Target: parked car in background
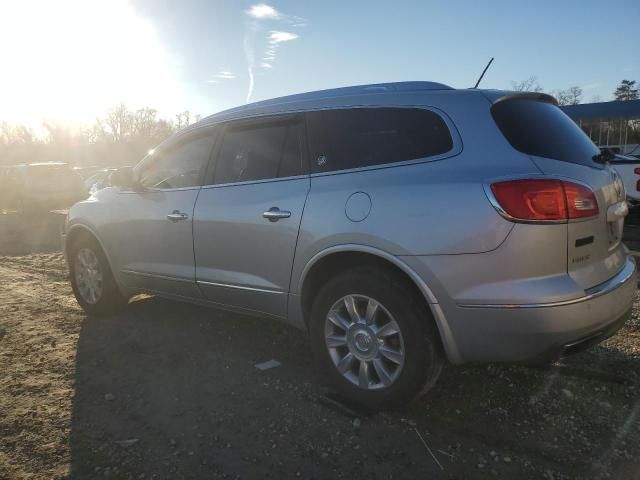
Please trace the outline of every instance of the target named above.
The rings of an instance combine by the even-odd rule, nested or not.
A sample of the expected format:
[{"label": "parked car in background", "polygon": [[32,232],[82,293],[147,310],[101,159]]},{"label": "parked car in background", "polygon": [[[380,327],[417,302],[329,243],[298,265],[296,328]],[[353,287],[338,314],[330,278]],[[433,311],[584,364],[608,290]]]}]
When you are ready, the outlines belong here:
[{"label": "parked car in background", "polygon": [[104,168],[93,174],[87,178],[84,182],[85,187],[89,193],[89,194],[93,194],[109,185],[109,178],[112,172],[113,172],[117,169],[111,168]]},{"label": "parked car in background", "polygon": [[88,165],[90,166],[84,165],[80,166],[76,165],[77,166],[72,167],[72,170],[77,173],[85,180],[91,176],[95,173],[103,169],[103,167],[94,165]]},{"label": "parked car in background", "polygon": [[0,178],[0,208],[32,213],[67,208],[88,196],[81,177],[71,169],[69,165],[64,163],[50,162],[52,163],[38,163],[18,165],[7,167],[3,170],[3,174]]},{"label": "parked car in background", "polygon": [[610,162],[611,166],[615,169],[622,179],[625,187],[626,196],[628,201],[631,206],[636,206],[640,204],[640,160],[634,156],[615,154],[613,159]]},{"label": "parked car in background", "polygon": [[469,89],[458,90],[433,82],[404,82],[327,90],[260,102],[213,115],[177,133],[134,167],[112,173],[112,186],[71,207],[64,239],[73,290],[80,305],[90,314],[106,314],[125,305],[130,297],[140,292],[284,320],[308,332],[319,369],[341,394],[375,409],[404,403],[434,385],[445,359],[454,364],[486,362],[544,363],[597,343],[618,330],[629,316],[636,288],[636,266],[620,238],[627,209],[621,179],[602,160],[599,150],[548,94]]}]

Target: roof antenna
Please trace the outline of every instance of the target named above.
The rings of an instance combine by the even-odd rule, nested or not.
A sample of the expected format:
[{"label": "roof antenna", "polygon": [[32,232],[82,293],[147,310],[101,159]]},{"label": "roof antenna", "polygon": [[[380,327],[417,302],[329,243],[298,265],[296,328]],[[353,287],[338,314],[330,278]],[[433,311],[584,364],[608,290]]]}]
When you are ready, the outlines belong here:
[{"label": "roof antenna", "polygon": [[477,88],[484,76],[489,67],[493,61],[494,59],[494,57],[492,57],[482,72],[474,87],[473,86],[474,89]]}]

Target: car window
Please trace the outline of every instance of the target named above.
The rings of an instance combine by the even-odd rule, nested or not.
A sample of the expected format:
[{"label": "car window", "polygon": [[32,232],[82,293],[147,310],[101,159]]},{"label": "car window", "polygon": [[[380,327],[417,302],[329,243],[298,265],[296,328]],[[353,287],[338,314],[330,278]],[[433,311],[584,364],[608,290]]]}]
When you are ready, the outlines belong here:
[{"label": "car window", "polygon": [[511,99],[498,102],[490,109],[496,123],[504,136],[515,149],[526,154],[575,163],[594,166],[593,157],[601,152],[576,123],[556,106],[550,103],[535,100],[523,99]]},{"label": "car window", "polygon": [[294,119],[288,120],[271,120],[262,122],[252,122],[248,124],[229,125],[224,134],[215,168],[214,183],[219,184],[277,178],[299,175],[301,171],[300,122]]},{"label": "car window", "polygon": [[215,140],[215,134],[212,130],[206,133],[202,133],[165,150],[155,152],[144,160],[138,169],[138,177],[141,185],[147,188],[166,189],[195,187],[201,185],[201,179],[208,162]]},{"label": "car window", "polygon": [[445,153],[453,149],[453,141],[447,125],[439,115],[429,110],[413,108],[353,108],[308,112],[307,117],[307,125],[311,158],[311,168],[314,173],[377,165],[423,158]]}]

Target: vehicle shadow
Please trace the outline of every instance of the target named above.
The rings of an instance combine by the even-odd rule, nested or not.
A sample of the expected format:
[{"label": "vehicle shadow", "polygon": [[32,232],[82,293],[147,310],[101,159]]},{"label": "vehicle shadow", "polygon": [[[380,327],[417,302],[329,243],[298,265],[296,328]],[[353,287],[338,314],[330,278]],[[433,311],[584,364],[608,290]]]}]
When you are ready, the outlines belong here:
[{"label": "vehicle shadow", "polygon": [[[639,438],[635,423],[638,410],[631,387],[636,377],[625,383],[623,371],[611,378],[593,377],[592,372],[607,372],[610,364],[640,371],[638,358],[589,352],[567,363],[548,369],[493,365],[467,368],[447,368],[436,387],[425,397],[402,411],[371,415],[341,404],[322,387],[313,365],[309,343],[304,333],[265,318],[252,318],[154,298],[134,300],[124,312],[105,318],[85,317],[78,339],[71,432],[71,478],[296,478],[336,478],[338,472],[346,478],[427,477],[431,478],[474,477],[480,468],[519,478],[539,478],[543,471],[590,477],[613,466],[617,472],[635,472],[639,465],[616,454],[623,440],[629,444]],[[418,430],[436,453],[444,470],[425,451]],[[275,358],[282,365],[262,372],[255,365]],[[510,461],[494,461],[492,450]]]},{"label": "vehicle shadow", "polygon": [[[107,476],[127,478],[122,472],[152,473],[161,478],[171,478],[179,465],[183,471],[216,470],[215,463],[207,464],[206,450],[223,452],[224,463],[242,462],[227,450],[227,444],[244,443],[257,452],[262,449],[243,433],[246,421],[257,422],[265,414],[273,422],[281,419],[281,391],[288,388],[301,397],[314,380],[309,348],[304,333],[269,320],[242,316],[154,298],[145,298],[131,303],[123,313],[104,318],[88,317],[83,322],[78,340],[71,437],[72,459],[71,478],[88,478],[101,474],[108,468]],[[253,365],[275,358],[287,366],[274,375],[270,371],[260,372]]]}]

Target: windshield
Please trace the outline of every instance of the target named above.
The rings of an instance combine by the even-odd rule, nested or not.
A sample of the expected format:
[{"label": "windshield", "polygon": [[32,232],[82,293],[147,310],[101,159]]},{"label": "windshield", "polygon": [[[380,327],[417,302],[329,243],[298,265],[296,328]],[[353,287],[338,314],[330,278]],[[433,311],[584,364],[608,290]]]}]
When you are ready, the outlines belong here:
[{"label": "windshield", "polygon": [[597,165],[592,158],[601,152],[584,132],[564,113],[556,106],[550,103],[527,99],[519,99],[515,98],[496,102],[491,109],[494,120],[509,143],[517,150],[530,155],[591,166]]}]

